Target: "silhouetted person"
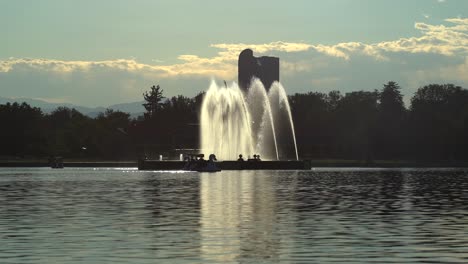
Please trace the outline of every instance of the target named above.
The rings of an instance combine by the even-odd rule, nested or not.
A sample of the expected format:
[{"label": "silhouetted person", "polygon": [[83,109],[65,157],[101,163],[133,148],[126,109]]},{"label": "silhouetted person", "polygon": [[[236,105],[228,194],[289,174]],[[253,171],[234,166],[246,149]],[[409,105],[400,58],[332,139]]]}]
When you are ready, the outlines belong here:
[{"label": "silhouetted person", "polygon": [[197,164],[199,166],[203,167],[207,165],[208,161],[204,159],[204,154],[200,154],[196,157],[198,157]]},{"label": "silhouetted person", "polygon": [[257,155],[257,160],[260,161],[261,161],[260,156],[261,155]]},{"label": "silhouetted person", "polygon": [[244,161],[242,154],[240,154],[238,160],[236,161]]},{"label": "silhouetted person", "polygon": [[214,154],[210,154],[209,159],[209,161],[213,162],[211,161],[217,161],[216,156]]}]

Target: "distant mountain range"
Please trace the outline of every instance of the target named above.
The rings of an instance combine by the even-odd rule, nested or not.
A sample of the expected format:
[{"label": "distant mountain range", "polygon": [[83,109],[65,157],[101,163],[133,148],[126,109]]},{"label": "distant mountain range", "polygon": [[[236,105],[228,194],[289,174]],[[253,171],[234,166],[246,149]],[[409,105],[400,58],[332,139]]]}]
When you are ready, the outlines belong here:
[{"label": "distant mountain range", "polygon": [[104,112],[108,109],[116,110],[128,113],[133,117],[141,116],[146,111],[142,105],[143,101],[138,102],[124,103],[111,105],[107,107],[87,107],[66,103],[51,103],[41,100],[37,99],[25,98],[12,98],[0,97],[0,104],[5,104],[9,102],[11,103],[16,102],[20,103],[25,102],[31,106],[40,108],[45,113],[49,113],[61,106],[75,109],[83,114],[93,118],[97,116],[99,113]]}]

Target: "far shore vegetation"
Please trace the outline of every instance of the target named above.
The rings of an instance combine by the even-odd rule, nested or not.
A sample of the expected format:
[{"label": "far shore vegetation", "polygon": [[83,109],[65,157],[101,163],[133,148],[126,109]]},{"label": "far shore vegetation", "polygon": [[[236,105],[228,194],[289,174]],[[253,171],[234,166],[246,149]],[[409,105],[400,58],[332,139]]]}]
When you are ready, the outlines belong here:
[{"label": "far shore vegetation", "polygon": [[[405,107],[399,85],[394,82],[388,82],[379,89],[372,91],[357,91],[344,94],[334,91],[328,93],[314,92],[295,94],[289,96],[296,132],[299,155],[301,159],[326,160],[348,160],[370,162],[377,160],[393,161],[464,162],[468,161],[468,90],[452,84],[432,84],[419,88],[411,98],[409,106]],[[108,109],[93,119],[73,109],[61,106],[47,115],[40,109],[21,102],[0,105],[0,161],[42,160],[55,156],[60,156],[67,160],[83,160],[102,161],[135,160],[142,157],[151,157],[156,158],[160,155],[176,157],[179,153],[196,152],[199,145],[199,113],[204,93],[199,94],[192,99],[181,95],[165,99],[160,86],[153,86],[143,95],[146,114],[132,119],[128,113]]]}]

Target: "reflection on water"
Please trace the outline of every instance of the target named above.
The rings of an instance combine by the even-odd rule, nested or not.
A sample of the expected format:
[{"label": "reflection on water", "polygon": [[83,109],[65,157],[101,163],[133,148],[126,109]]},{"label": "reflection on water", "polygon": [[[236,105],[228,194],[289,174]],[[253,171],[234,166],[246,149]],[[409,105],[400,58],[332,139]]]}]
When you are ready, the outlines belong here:
[{"label": "reflection on water", "polygon": [[419,263],[435,262],[440,263],[468,263],[468,170],[450,169],[412,169],[390,170],[352,169],[321,169],[297,172],[283,171],[236,171],[216,173],[192,173],[144,172],[123,168],[119,169],[67,169],[63,170],[41,169],[0,169],[0,259],[2,263],[198,263],[328,263]]},{"label": "reflection on water", "polygon": [[274,184],[268,175],[252,171],[243,171],[239,172],[226,172],[222,177],[212,174],[201,174],[200,192],[201,202],[200,230],[201,240],[201,249],[204,259],[211,260],[215,262],[232,262],[246,260],[268,259],[277,262],[279,253],[278,226],[276,220],[277,211]]}]

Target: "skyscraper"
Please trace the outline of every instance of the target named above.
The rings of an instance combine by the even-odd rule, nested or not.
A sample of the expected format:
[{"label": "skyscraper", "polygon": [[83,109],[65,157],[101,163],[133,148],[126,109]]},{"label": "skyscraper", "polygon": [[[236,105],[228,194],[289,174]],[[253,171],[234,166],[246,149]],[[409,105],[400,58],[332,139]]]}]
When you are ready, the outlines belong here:
[{"label": "skyscraper", "polygon": [[279,81],[279,58],[275,57],[263,56],[258,58],[253,56],[253,51],[250,49],[245,49],[240,53],[238,63],[238,82],[241,89],[247,90],[253,77],[259,78],[268,92],[269,91],[270,87],[274,81]]}]

